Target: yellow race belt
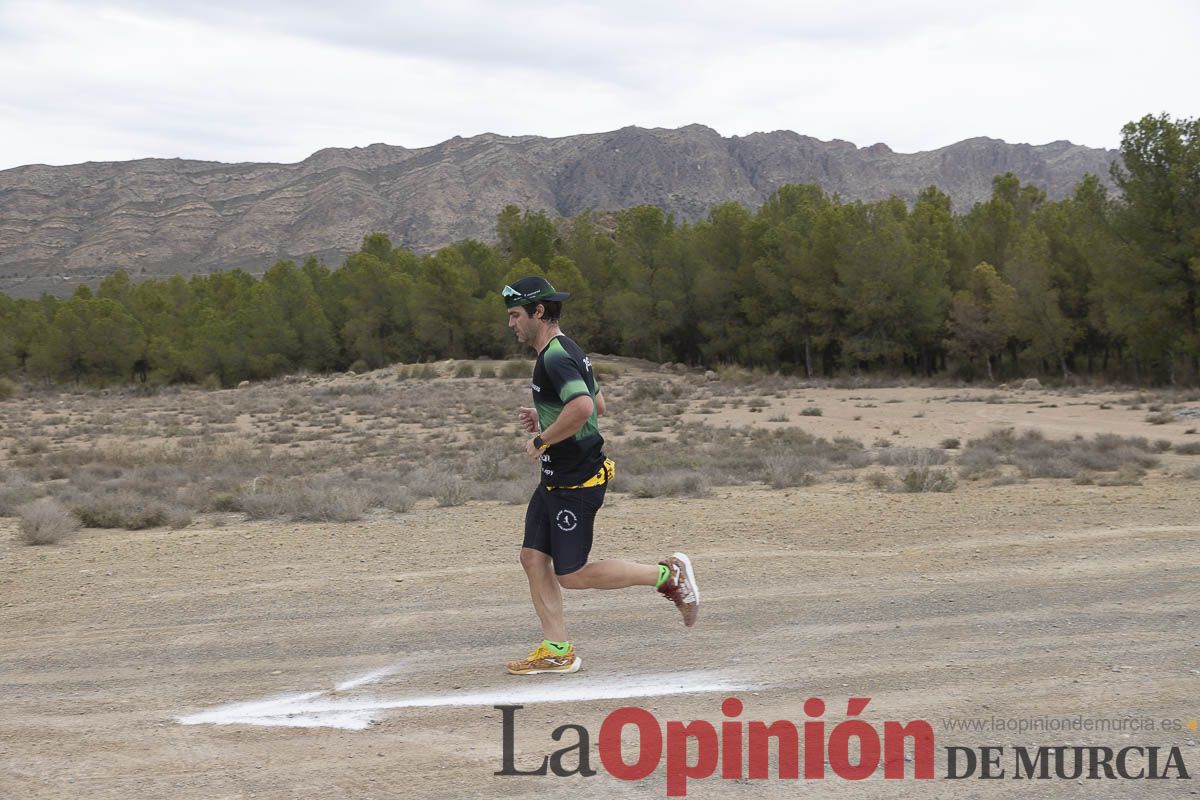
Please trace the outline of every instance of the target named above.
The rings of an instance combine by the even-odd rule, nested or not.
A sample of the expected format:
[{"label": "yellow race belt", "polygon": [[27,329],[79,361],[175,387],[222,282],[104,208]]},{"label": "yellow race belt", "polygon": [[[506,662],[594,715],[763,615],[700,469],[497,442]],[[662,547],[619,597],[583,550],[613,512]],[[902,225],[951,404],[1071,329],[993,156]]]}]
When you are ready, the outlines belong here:
[{"label": "yellow race belt", "polygon": [[547,486],[546,490],[565,489],[573,489],[590,488],[603,485],[612,480],[615,476],[615,463],[611,458],[606,458],[600,470],[590,478],[582,483],[570,486]]}]

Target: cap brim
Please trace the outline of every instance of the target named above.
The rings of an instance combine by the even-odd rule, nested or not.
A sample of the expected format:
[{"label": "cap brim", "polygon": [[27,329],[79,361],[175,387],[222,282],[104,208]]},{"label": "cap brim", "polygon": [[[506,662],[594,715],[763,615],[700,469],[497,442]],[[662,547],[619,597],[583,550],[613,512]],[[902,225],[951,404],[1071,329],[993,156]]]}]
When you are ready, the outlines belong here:
[{"label": "cap brim", "polygon": [[557,292],[549,296],[541,299],[552,301],[565,301],[570,297],[570,293],[564,292]]}]

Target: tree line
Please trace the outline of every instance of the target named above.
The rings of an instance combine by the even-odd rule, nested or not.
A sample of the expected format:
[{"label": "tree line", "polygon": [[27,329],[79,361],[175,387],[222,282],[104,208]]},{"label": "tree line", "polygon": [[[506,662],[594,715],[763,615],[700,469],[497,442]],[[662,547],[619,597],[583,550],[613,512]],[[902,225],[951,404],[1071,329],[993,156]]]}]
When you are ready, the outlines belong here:
[{"label": "tree line", "polygon": [[814,185],[784,185],[753,212],[733,202],[714,206],[703,221],[682,224],[654,205],[560,219],[510,205],[497,216],[497,244],[463,240],[424,255],[396,247],[380,232],[365,237],[361,248],[336,269],[315,260],[277,262],[258,279],[240,270],[134,283],[120,270],[93,291],[81,286],[70,299],[15,300],[0,294],[0,371],[53,380],[195,382],[224,386],[294,371],[364,370],[400,361],[506,356],[518,351],[505,325],[499,288],[522,275],[539,273],[574,296],[565,306],[564,328],[589,350],[698,365],[728,363],[815,376],[854,372],[955,374],[969,379],[1081,375],[1146,383],[1196,383],[1200,377],[1200,120],[1174,120],[1164,114],[1126,124],[1112,177],[1120,192],[1112,198],[1097,176],[1086,176],[1067,199],[1051,203],[1042,190],[1009,174],[995,177],[991,197],[961,215],[935,186],[922,191],[911,207],[900,199],[846,202]]}]

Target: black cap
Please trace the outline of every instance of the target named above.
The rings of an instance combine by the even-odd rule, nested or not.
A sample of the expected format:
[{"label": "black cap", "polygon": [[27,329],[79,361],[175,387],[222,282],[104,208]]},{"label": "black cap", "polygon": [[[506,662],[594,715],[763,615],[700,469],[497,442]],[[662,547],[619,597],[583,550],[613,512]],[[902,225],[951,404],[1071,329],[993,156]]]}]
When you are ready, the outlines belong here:
[{"label": "black cap", "polygon": [[570,297],[569,293],[556,291],[552,284],[544,278],[539,276],[528,276],[520,279],[504,287],[501,293],[504,299],[506,308],[529,305],[542,301],[563,301]]}]

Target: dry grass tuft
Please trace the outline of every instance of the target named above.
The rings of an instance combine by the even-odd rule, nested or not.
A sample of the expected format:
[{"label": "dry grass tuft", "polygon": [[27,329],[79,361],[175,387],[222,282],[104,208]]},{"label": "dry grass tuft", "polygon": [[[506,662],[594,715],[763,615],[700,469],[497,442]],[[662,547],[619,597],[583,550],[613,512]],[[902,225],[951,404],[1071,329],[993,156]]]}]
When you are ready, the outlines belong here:
[{"label": "dry grass tuft", "polygon": [[1128,466],[1143,470],[1159,465],[1159,459],[1153,453],[1154,447],[1143,437],[1122,437],[1112,434],[1098,434],[1089,441],[1080,437],[1070,440],[1048,440],[1037,430],[1026,431],[1017,437],[1011,428],[992,431],[984,438],[969,441],[957,461],[959,477],[966,479],[996,476],[1001,465],[1013,465],[1027,478],[1075,478],[1088,473],[1117,472]]},{"label": "dry grass tuft", "polygon": [[510,379],[527,378],[532,375],[533,363],[529,361],[517,360],[510,360],[504,362],[499,371],[499,377],[505,379]]},{"label": "dry grass tuft", "polygon": [[84,493],[77,496],[71,504],[71,509],[85,527],[139,530],[166,525],[172,509],[157,500],[127,489],[99,494]]},{"label": "dry grass tuft", "polygon": [[36,486],[19,477],[14,477],[11,482],[0,483],[0,517],[8,517],[19,516],[21,508],[31,503],[39,497],[40,491]]},{"label": "dry grass tuft", "polygon": [[80,525],[80,521],[58,501],[52,498],[42,498],[23,507],[20,512],[19,537],[25,545],[42,545],[55,544],[78,529]]},{"label": "dry grass tuft", "polygon": [[451,477],[443,480],[434,491],[433,495],[439,506],[450,507],[464,505],[471,497],[470,487],[467,482],[457,478]]},{"label": "dry grass tuft", "polygon": [[881,451],[877,456],[877,461],[880,465],[889,466],[925,466],[945,464],[949,458],[943,450],[931,448],[888,448]]},{"label": "dry grass tuft", "polygon": [[898,477],[903,490],[910,493],[933,492],[949,492],[954,490],[957,484],[949,469],[920,466],[914,466],[899,469]]},{"label": "dry grass tuft", "polygon": [[336,477],[328,476],[294,479],[277,483],[269,481],[256,485],[238,498],[238,508],[253,519],[289,519],[295,521],[330,521],[343,522],[361,519],[369,506],[371,498],[368,492],[353,483],[349,485]]},{"label": "dry grass tuft", "polygon": [[681,469],[669,469],[658,473],[630,476],[619,478],[619,485],[636,497],[647,498],[670,496],[678,496],[699,497],[708,494],[711,486],[705,474],[697,470]]},{"label": "dry grass tuft", "polygon": [[808,486],[816,483],[818,475],[828,470],[829,462],[817,456],[806,455],[795,452],[779,450],[765,455],[763,459],[769,485],[776,489],[800,486]]},{"label": "dry grass tuft", "polygon": [[867,483],[877,489],[886,491],[891,490],[894,485],[893,478],[885,472],[877,471],[868,474],[865,479]]}]

